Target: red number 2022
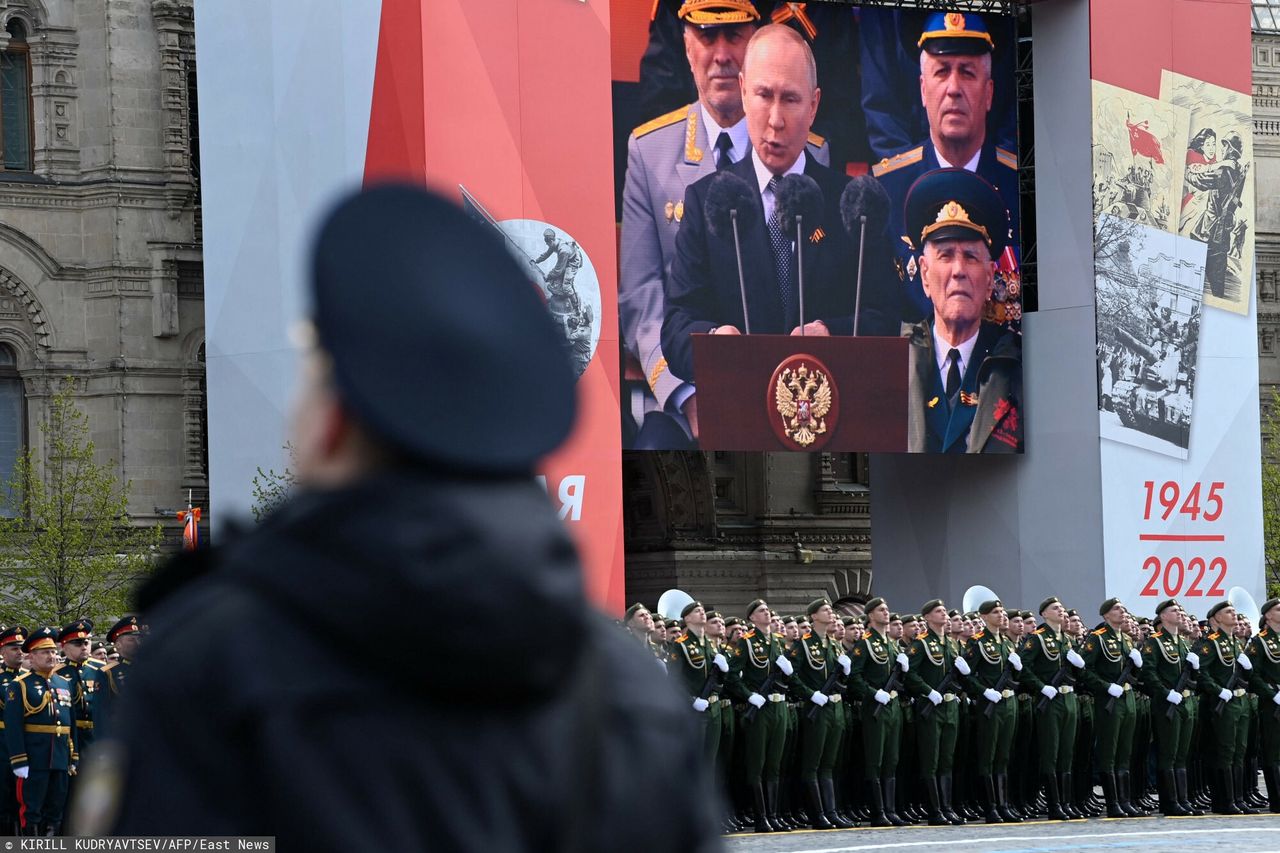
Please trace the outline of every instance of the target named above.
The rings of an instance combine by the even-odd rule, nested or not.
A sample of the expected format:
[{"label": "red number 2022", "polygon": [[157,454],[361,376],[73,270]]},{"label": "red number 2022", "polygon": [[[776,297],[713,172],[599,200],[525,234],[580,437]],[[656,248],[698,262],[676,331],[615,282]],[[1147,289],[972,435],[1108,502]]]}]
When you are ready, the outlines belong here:
[{"label": "red number 2022", "polygon": [[[1214,557],[1206,564],[1205,558],[1197,557],[1191,558],[1185,565],[1180,557],[1172,557],[1162,565],[1159,557],[1151,556],[1144,561],[1143,571],[1151,570],[1151,575],[1141,592],[1141,596],[1192,597],[1223,597],[1226,593],[1223,587],[1227,569],[1227,563],[1224,557]],[[1206,573],[1218,573],[1208,590],[1200,589]],[[1191,584],[1184,589],[1184,583],[1189,579]]]}]

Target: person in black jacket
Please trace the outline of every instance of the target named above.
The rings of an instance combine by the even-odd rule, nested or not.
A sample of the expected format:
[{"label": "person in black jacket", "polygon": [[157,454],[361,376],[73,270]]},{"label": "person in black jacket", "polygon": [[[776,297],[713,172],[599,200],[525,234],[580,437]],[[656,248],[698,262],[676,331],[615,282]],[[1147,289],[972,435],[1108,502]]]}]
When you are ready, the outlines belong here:
[{"label": "person in black jacket", "polygon": [[[711,850],[717,846],[717,808],[691,713],[646,653],[589,607],[572,539],[533,474],[535,464],[567,437],[574,418],[574,376],[547,310],[498,237],[440,198],[406,186],[383,186],[348,198],[327,218],[313,252],[314,344],[306,354],[292,434],[299,493],[253,532],[173,564],[138,594],[151,637],[117,709],[112,743],[99,743],[100,765],[90,770],[76,830],[124,835],[270,835],[283,850],[467,850],[484,851]],[[427,632],[437,612],[483,619],[484,632]],[[534,614],[545,627],[534,636],[526,628]]]}]

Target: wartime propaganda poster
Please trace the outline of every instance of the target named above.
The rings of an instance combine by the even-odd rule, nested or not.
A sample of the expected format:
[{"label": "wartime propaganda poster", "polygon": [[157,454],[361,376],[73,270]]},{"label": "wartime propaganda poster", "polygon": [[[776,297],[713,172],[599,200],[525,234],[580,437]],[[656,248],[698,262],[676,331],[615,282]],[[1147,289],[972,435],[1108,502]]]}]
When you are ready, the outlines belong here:
[{"label": "wartime propaganda poster", "polygon": [[1251,100],[1251,96],[1165,70],[1161,79],[1161,100],[1190,110],[1189,133],[1180,160],[1185,162],[1184,185],[1179,207],[1177,233],[1207,245],[1204,303],[1240,314],[1248,314],[1253,261],[1254,225],[1247,212],[1254,209]]},{"label": "wartime propaganda poster", "polygon": [[1094,209],[1096,214],[1109,214],[1173,233],[1177,233],[1179,202],[1183,184],[1183,174],[1178,156],[1185,148],[1189,115],[1188,110],[1094,80],[1093,86],[1094,135],[1093,156]]}]

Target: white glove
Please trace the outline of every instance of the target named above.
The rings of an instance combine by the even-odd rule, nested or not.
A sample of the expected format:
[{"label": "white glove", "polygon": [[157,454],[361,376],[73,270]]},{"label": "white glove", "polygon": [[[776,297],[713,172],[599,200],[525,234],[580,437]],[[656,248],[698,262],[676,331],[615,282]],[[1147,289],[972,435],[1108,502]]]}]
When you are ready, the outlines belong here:
[{"label": "white glove", "polygon": [[13,772],[16,777],[24,780],[28,778],[29,774],[29,766],[23,766],[14,769]]},{"label": "white glove", "polygon": [[909,661],[907,655],[903,653],[897,653],[896,660],[903,672],[907,672],[909,669]]},{"label": "white glove", "polygon": [[1228,690],[1223,688],[1218,695],[1220,699],[1225,702],[1229,702],[1233,698],[1233,694]]},{"label": "white glove", "polygon": [[1176,691],[1171,690],[1166,697],[1167,701],[1175,705],[1179,705],[1183,700],[1182,694]]},{"label": "white glove", "polygon": [[943,699],[942,695],[935,690],[931,690],[927,695],[928,700],[935,706],[940,705]]},{"label": "white glove", "polygon": [[74,764],[69,764],[68,771],[69,776],[77,776],[77,765],[73,763]]},{"label": "white glove", "polygon": [[1009,663],[1013,666],[1016,671],[1022,671],[1022,663],[1019,655],[1015,652],[1009,652],[1008,659]]},{"label": "white glove", "polygon": [[695,698],[693,701],[693,706],[694,710],[700,713],[705,712],[709,706],[708,700],[701,698]]},{"label": "white glove", "polygon": [[1199,657],[1196,653],[1188,651],[1185,657],[1188,662],[1194,670],[1198,671],[1200,663]]},{"label": "white glove", "polygon": [[762,708],[765,704],[765,698],[758,693],[752,692],[746,701],[757,708]]},{"label": "white glove", "polygon": [[1135,667],[1140,668],[1142,667],[1143,663],[1141,652],[1136,648],[1130,650],[1129,656]]},{"label": "white glove", "polygon": [[1085,665],[1085,661],[1073,648],[1067,651],[1067,659],[1070,664],[1078,668],[1083,668]]},{"label": "white glove", "polygon": [[1003,696],[992,688],[987,688],[983,694],[990,702],[997,703],[1001,701]]},{"label": "white glove", "polygon": [[890,694],[881,689],[874,694],[874,700],[883,705],[887,705],[892,698]]},{"label": "white glove", "polygon": [[1253,668],[1252,663],[1247,654],[1241,652],[1237,659],[1238,663],[1247,671],[1251,671]]},{"label": "white glove", "polygon": [[1108,686],[1107,691],[1113,698],[1119,698],[1123,692],[1123,688],[1117,684],[1113,683]]},{"label": "white glove", "polygon": [[829,700],[826,694],[815,691],[810,698],[812,702],[813,702],[819,706],[823,706],[827,704]]},{"label": "white glove", "polygon": [[1280,690],[1273,697],[1273,702],[1278,705],[1280,705]]},{"label": "white glove", "polygon": [[954,663],[956,670],[965,676],[970,675],[971,670],[965,659],[957,657]]},{"label": "white glove", "polygon": [[1051,685],[1044,685],[1040,691],[1047,699],[1052,700],[1058,695],[1058,690]]},{"label": "white glove", "polygon": [[794,670],[792,665],[788,659],[783,655],[779,655],[775,662],[777,666],[785,675],[790,676],[792,675]]},{"label": "white glove", "polygon": [[714,665],[721,670],[722,673],[727,673],[729,670],[729,666],[727,660],[723,655],[724,654],[717,653],[713,659]]}]

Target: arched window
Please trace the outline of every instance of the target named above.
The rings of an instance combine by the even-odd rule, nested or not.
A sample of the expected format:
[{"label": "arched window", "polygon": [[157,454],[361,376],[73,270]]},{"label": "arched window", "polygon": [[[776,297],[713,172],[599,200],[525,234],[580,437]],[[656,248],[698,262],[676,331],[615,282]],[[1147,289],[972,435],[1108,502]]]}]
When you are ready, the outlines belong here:
[{"label": "arched window", "polygon": [[15,352],[7,344],[0,344],[0,496],[7,500],[0,500],[0,514],[11,516],[14,512],[7,504],[8,486],[18,459],[25,452],[26,440],[25,417],[25,401],[22,381],[18,373]]},{"label": "arched window", "polygon": [[0,53],[0,145],[2,149],[4,171],[30,171],[32,166],[33,128],[32,124],[30,56],[26,28],[20,20],[14,19],[6,27],[10,39],[8,47]]}]

